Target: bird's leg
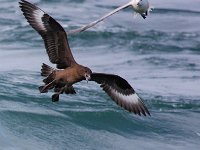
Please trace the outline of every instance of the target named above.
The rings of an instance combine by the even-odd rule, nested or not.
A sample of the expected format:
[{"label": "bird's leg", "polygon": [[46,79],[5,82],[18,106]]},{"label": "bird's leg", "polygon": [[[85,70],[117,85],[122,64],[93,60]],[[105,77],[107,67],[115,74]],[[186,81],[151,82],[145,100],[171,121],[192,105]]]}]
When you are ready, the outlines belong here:
[{"label": "bird's leg", "polygon": [[145,20],[146,16],[148,16],[148,11],[146,11],[146,12],[141,14],[141,15]]},{"label": "bird's leg", "polygon": [[140,15],[143,17],[143,19],[147,19],[146,18],[147,15],[143,13],[143,14]]},{"label": "bird's leg", "polygon": [[76,92],[73,87],[74,86],[68,85],[66,85],[64,90],[65,94],[76,94]]},{"label": "bird's leg", "polygon": [[59,100],[59,95],[63,93],[65,88],[65,86],[63,87],[61,87],[59,91],[52,95],[52,101],[54,102],[58,102]]}]

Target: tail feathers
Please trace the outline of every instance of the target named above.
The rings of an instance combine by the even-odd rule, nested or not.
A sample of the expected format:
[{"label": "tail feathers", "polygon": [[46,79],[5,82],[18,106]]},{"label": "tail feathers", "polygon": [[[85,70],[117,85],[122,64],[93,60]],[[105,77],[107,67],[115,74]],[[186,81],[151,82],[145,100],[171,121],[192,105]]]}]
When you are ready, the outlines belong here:
[{"label": "tail feathers", "polygon": [[56,70],[53,68],[43,63],[42,66],[41,72],[41,76],[47,77],[42,81],[46,84],[48,84],[52,82],[55,78]]},{"label": "tail feathers", "polygon": [[47,93],[48,91],[49,90],[44,90],[45,86],[40,86],[39,89],[40,93]]},{"label": "tail feathers", "polygon": [[41,71],[41,76],[47,77],[48,76],[52,73],[55,69],[43,63]]},{"label": "tail feathers", "polygon": [[57,72],[54,71],[46,77],[43,81],[45,84],[49,84],[50,83],[55,79],[55,75],[57,75],[55,73]]},{"label": "tail feathers", "polygon": [[45,86],[40,86],[39,89],[40,93],[48,93],[48,90],[50,90],[54,88],[53,84],[52,86],[48,87],[48,88]]}]

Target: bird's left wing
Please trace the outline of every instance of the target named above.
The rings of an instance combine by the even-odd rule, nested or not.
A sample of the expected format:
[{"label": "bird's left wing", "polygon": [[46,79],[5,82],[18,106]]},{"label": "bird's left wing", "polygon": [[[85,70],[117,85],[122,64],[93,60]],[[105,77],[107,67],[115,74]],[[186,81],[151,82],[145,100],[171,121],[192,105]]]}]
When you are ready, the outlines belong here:
[{"label": "bird's left wing", "polygon": [[126,80],[119,76],[111,74],[96,73],[92,73],[91,77],[91,81],[94,81],[101,85],[102,89],[119,105],[125,109],[129,111],[139,115],[143,114],[145,117],[147,113],[149,116],[150,114],[147,108],[143,102],[138,96],[134,90]]},{"label": "bird's left wing", "polygon": [[71,66],[76,63],[74,58],[71,52],[71,50],[68,43],[67,35],[65,31],[61,25],[54,19],[53,18],[38,7],[24,0],[20,0],[22,1],[20,3],[19,1],[20,7],[25,17],[29,23],[42,37],[44,41],[47,53],[49,57],[50,62],[54,63],[52,64],[57,64],[57,68],[62,69],[64,69]]}]

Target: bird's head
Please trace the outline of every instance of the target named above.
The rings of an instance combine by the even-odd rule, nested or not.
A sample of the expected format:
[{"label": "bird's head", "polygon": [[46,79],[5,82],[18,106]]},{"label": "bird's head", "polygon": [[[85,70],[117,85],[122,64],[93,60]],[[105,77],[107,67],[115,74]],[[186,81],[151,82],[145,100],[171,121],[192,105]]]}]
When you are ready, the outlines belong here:
[{"label": "bird's head", "polygon": [[92,71],[87,67],[83,67],[83,65],[80,70],[80,75],[85,79],[83,80],[89,81],[91,78]]},{"label": "bird's head", "polygon": [[149,9],[149,4],[148,0],[132,0],[131,3],[131,4],[136,12],[141,14],[146,13]]}]

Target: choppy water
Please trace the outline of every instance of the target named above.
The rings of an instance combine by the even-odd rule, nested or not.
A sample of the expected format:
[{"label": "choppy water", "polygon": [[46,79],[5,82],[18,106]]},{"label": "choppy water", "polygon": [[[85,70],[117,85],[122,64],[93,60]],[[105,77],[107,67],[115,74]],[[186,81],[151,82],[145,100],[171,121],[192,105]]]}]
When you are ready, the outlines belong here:
[{"label": "choppy water", "polygon": [[[88,66],[95,71],[118,74],[127,79],[145,101],[153,117],[139,117],[129,113],[120,108],[94,83],[83,82],[76,85],[77,95],[62,95],[59,103],[52,103],[50,98],[51,93],[43,95],[39,94],[38,88],[42,80],[39,73],[41,64],[44,62],[49,64],[42,40],[34,30],[27,24],[18,7],[17,0],[1,0],[0,11],[0,106],[0,150],[34,150],[38,149],[49,150],[76,150],[83,149],[104,150],[117,149],[121,150],[150,149],[196,150],[200,149],[200,25],[200,0],[179,0],[175,1],[171,0],[165,1],[151,0],[152,5],[156,8],[145,21],[140,17],[134,18],[132,10],[128,9],[115,15],[89,31],[69,37],[70,45],[78,62]],[[118,6],[127,2],[127,0],[115,1],[99,0],[32,0],[61,23],[67,30],[78,27],[94,20]]]}]

